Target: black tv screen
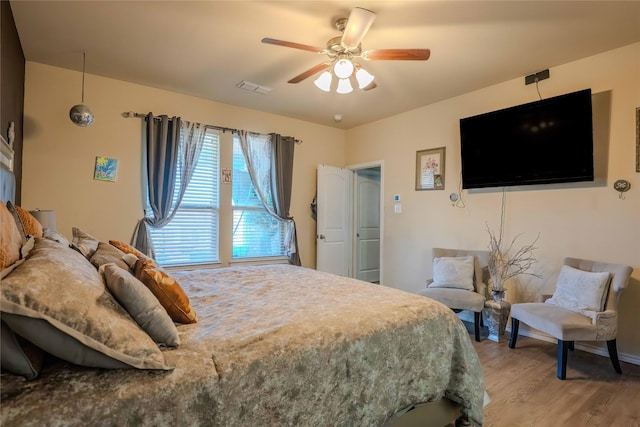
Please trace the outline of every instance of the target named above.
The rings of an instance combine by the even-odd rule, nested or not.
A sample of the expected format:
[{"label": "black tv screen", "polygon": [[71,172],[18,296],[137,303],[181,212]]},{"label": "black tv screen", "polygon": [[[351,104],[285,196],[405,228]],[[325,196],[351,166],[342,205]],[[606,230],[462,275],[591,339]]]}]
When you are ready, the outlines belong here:
[{"label": "black tv screen", "polygon": [[591,89],[579,91],[470,117],[460,119],[462,185],[464,189],[588,181],[594,181]]}]

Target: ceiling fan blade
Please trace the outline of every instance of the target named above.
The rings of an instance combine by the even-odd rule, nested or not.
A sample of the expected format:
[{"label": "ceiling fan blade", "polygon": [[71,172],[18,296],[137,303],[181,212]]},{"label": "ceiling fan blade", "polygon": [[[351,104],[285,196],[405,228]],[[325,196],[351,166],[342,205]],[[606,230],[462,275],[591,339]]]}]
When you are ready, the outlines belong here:
[{"label": "ceiling fan blade", "polygon": [[373,49],[363,52],[361,56],[365,59],[370,60],[427,60],[430,56],[430,49]]},{"label": "ceiling fan blade", "polygon": [[376,17],[375,13],[366,9],[356,7],[351,10],[341,41],[345,45],[351,47],[358,46],[365,35],[371,26]]},{"label": "ceiling fan blade", "polygon": [[330,66],[330,62],[326,62],[317,65],[309,69],[295,77],[289,80],[288,83],[294,83],[292,84],[298,83],[307,78],[323,70],[324,70]]},{"label": "ceiling fan blade", "polygon": [[323,48],[316,47],[297,43],[280,40],[276,39],[268,38],[262,38],[262,43],[275,45],[303,50],[321,54],[325,52],[325,49]]}]

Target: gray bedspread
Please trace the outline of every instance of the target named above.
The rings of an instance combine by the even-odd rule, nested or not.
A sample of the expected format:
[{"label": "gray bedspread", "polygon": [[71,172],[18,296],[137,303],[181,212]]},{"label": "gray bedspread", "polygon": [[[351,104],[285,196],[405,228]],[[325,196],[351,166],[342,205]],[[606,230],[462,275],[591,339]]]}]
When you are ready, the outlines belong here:
[{"label": "gray bedspread", "polygon": [[481,425],[484,388],[481,366],[465,327],[450,309],[430,299],[379,285],[370,284],[299,267],[280,266],[236,267],[171,273],[183,287],[198,315],[199,323],[178,326],[182,346],[163,352],[167,363],[176,368],[172,371],[110,370],[82,368],[66,365],[46,368],[38,379],[29,382],[13,375],[2,375],[1,425],[6,427],[17,425],[46,425],[255,426],[379,426],[397,411],[412,404],[437,400],[444,396],[461,404],[463,413]]}]

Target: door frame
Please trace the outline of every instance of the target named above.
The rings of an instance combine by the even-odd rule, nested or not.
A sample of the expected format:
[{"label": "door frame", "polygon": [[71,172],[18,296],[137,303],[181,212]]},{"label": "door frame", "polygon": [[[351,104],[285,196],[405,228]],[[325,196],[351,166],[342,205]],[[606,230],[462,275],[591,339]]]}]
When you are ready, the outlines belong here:
[{"label": "door frame", "polygon": [[[384,160],[378,160],[369,162],[345,166],[345,169],[351,170],[355,175],[358,170],[370,169],[375,168],[380,168],[380,204],[379,208],[380,222],[380,254],[379,252],[380,278],[379,283],[384,284],[384,221]],[[352,183],[353,187],[351,193],[351,217],[353,226],[351,228],[351,269],[353,274],[355,274],[356,253],[355,216],[355,202],[356,198],[355,189],[355,178]]]}]

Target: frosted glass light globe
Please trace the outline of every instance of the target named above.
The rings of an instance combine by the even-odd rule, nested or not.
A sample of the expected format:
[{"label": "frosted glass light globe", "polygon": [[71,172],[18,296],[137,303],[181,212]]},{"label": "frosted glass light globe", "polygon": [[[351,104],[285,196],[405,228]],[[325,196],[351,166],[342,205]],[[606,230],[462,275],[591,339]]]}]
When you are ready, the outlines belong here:
[{"label": "frosted glass light globe", "polygon": [[344,58],[337,61],[334,66],[334,72],[337,77],[342,79],[346,79],[352,75],[354,70],[354,66],[352,62]]}]

